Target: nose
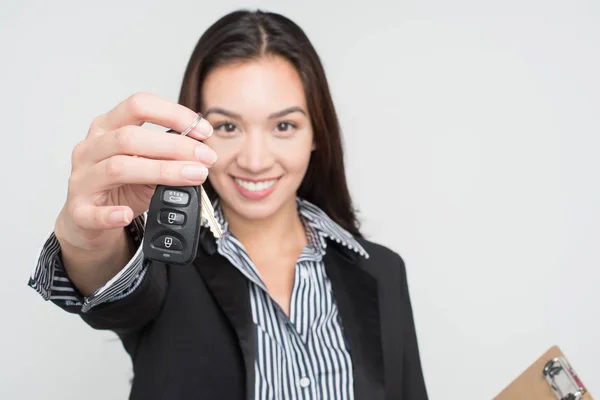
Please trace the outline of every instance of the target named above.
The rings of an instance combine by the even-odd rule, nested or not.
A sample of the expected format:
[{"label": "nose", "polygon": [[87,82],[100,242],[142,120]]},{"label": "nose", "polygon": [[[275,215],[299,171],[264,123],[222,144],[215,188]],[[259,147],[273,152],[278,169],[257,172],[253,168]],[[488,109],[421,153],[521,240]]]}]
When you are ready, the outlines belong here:
[{"label": "nose", "polygon": [[244,141],[237,157],[237,163],[240,167],[253,174],[259,174],[271,168],[274,162],[274,158],[270,148],[269,136],[257,130],[245,135]]}]

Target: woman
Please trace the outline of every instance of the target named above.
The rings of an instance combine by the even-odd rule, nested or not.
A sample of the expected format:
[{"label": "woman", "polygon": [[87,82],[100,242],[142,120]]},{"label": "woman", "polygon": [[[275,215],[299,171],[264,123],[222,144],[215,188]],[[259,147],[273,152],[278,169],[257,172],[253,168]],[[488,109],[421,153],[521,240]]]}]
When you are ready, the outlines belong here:
[{"label": "woman", "polygon": [[[224,16],[202,35],[189,61],[178,105],[148,94],[135,94],[92,122],[88,135],[73,151],[68,197],[29,283],[38,292],[69,312],[77,313],[93,328],[111,330],[119,335],[134,365],[131,399],[319,399],[427,399],[403,262],[395,252],[364,239],[359,230],[345,178],[339,126],[322,65],[302,29],[278,14],[240,11]],[[197,257],[190,266],[173,266],[146,260],[141,249],[144,220],[156,184],[194,186],[202,184],[211,196],[224,234],[218,241],[204,227]],[[188,136],[172,135],[141,127],[145,121],[184,132],[200,112],[204,117]]]}]

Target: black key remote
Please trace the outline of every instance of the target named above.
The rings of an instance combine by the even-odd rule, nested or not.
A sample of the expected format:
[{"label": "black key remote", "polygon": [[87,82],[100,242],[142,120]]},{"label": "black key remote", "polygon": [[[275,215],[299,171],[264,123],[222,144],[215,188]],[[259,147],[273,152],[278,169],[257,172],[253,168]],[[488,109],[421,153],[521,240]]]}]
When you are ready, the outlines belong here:
[{"label": "black key remote", "polygon": [[196,257],[200,237],[201,219],[201,209],[200,186],[192,186],[176,187],[157,185],[148,210],[143,243],[143,251],[146,258],[164,263],[182,265],[191,263]]}]

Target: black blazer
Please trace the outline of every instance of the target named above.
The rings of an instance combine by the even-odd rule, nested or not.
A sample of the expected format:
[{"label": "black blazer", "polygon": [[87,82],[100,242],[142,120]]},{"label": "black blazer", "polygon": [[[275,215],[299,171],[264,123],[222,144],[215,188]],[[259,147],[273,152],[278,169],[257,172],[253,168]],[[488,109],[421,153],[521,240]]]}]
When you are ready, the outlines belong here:
[{"label": "black blazer", "polygon": [[[204,230],[198,255],[193,264],[186,266],[172,266],[152,262],[143,281],[134,293],[122,300],[100,305],[81,317],[93,328],[113,330],[119,335],[132,360],[134,375],[130,398],[134,400],[175,399],[252,399],[254,386],[254,363],[256,351],[248,288],[245,277],[216,251],[214,240]],[[366,259],[332,241],[328,243],[325,261],[353,361],[355,400],[422,400],[428,398],[423,377],[404,264],[399,255],[384,247],[362,239],[357,239],[371,257]]]}]

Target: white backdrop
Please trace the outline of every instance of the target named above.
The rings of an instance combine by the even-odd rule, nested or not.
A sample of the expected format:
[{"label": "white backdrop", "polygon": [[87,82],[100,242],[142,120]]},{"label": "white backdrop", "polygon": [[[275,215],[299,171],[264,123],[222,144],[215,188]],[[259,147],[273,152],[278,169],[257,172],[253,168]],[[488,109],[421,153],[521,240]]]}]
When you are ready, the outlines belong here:
[{"label": "white backdrop", "polygon": [[131,362],[114,334],[94,331],[77,318],[44,301],[25,284],[64,200],[72,147],[83,138],[92,119],[132,93],[145,90],[176,101],[185,64],[200,34],[220,16],[242,5],[281,12],[298,22],[312,39],[325,64],[344,129],[350,183],[369,238],[396,249],[406,260],[426,380],[431,399],[490,399],[554,343],[561,346],[593,394],[600,397],[600,321],[600,187],[597,176],[600,169],[600,7],[598,1],[483,2],[411,1],[327,2],[140,1],[62,2],[3,0],[0,15],[0,99],[4,144],[2,151],[3,207],[0,352],[0,399],[126,399]]}]

